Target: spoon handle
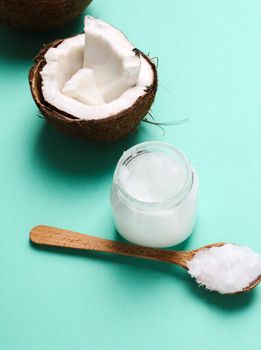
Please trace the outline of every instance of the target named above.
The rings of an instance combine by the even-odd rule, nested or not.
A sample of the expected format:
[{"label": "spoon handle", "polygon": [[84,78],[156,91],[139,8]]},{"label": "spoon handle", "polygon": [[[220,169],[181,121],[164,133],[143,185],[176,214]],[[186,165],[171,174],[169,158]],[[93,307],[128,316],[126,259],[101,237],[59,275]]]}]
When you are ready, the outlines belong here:
[{"label": "spoon handle", "polygon": [[187,262],[191,257],[191,252],[167,250],[138,246],[120,242],[100,238],[67,230],[41,225],[34,227],[31,231],[30,236],[31,241],[36,244],[52,246],[69,248],[102,252],[147,259],[170,263],[178,265],[184,268],[187,268]]}]

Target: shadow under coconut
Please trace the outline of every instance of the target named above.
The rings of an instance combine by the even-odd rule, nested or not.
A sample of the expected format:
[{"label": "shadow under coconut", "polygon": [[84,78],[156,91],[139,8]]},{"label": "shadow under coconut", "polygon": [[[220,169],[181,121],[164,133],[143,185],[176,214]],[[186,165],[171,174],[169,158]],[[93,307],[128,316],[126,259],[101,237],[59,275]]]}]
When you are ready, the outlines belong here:
[{"label": "shadow under coconut", "polygon": [[47,167],[48,172],[62,173],[65,176],[70,176],[71,180],[73,177],[98,176],[105,175],[113,172],[118,160],[126,148],[126,140],[124,139],[108,144],[98,143],[70,137],[62,134],[58,132],[50,126],[43,120],[44,125],[40,130],[39,135],[37,135],[36,144],[34,148],[35,157],[37,157],[37,162],[41,162],[41,166]]},{"label": "shadow under coconut", "polygon": [[67,136],[59,132],[49,125],[44,118],[42,119],[39,118],[39,123],[42,123],[42,127],[39,128],[39,132],[36,136],[36,140],[33,149],[33,160],[35,164],[41,163],[40,167],[45,169],[49,173],[59,173],[65,177],[76,178],[88,176],[104,176],[109,173],[112,176],[117,163],[124,151],[138,143],[146,141],[155,138],[154,134],[156,130],[141,122],[134,131],[130,132],[125,138],[109,143],[99,143]]},{"label": "shadow under coconut", "polygon": [[20,29],[13,28],[5,25],[0,25],[0,57],[4,58],[20,60],[21,61],[30,59],[32,60],[36,56],[43,44],[46,44],[56,39],[69,37],[75,34],[83,32],[84,22],[84,16],[90,12],[87,9],[86,13],[83,13],[76,18],[71,22],[56,30],[42,32],[24,31]]}]

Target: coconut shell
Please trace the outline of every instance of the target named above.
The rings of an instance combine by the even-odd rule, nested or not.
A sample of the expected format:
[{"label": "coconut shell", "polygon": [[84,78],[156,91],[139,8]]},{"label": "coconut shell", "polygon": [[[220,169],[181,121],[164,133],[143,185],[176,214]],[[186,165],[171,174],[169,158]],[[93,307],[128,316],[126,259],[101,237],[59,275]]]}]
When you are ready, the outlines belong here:
[{"label": "coconut shell", "polygon": [[83,11],[84,8],[88,6],[91,0],[40,0],[36,1],[30,0],[0,0],[0,23],[6,24],[23,29],[30,30],[48,30],[56,28],[64,24],[69,22]]},{"label": "coconut shell", "polygon": [[58,39],[43,47],[35,58],[35,64],[31,69],[29,75],[29,81],[32,95],[35,102],[41,112],[48,122],[61,132],[68,135],[97,141],[112,141],[122,138],[132,131],[149,111],[154,100],[157,88],[157,73],[155,65],[145,54],[137,50],[137,52],[147,60],[152,68],[154,75],[153,84],[147,88],[146,93],[142,96],[138,98],[132,106],[112,116],[106,118],[85,120],[78,118],[56,108],[45,101],[42,92],[42,81],[40,73],[46,63],[44,56],[47,50],[52,47],[57,47],[64,39]]}]

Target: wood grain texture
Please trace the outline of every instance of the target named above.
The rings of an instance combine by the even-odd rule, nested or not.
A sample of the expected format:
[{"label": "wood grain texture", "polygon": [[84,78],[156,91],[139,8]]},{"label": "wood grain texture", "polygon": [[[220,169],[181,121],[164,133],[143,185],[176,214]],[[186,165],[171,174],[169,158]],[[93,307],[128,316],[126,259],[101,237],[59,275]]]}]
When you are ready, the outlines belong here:
[{"label": "wood grain texture", "polygon": [[71,231],[43,225],[40,225],[33,228],[30,234],[30,238],[33,243],[38,244],[52,246],[86,250],[115,254],[153,260],[157,260],[163,262],[175,264],[187,269],[187,261],[191,259],[194,254],[193,252],[178,251],[159,249],[151,248],[113,241]]}]

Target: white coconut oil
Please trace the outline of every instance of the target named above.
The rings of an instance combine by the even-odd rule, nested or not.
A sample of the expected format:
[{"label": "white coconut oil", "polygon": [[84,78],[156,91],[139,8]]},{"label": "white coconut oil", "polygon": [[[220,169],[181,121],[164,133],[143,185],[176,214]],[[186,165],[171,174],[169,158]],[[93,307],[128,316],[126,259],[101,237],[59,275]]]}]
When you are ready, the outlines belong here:
[{"label": "white coconut oil", "polygon": [[168,144],[160,142],[146,142],[137,145],[125,152],[119,161],[115,171],[111,195],[111,202],[113,214],[117,230],[123,237],[132,242],[138,244],[153,247],[165,247],[178,244],[187,238],[191,233],[195,224],[197,203],[198,181],[197,175],[186,157],[174,147]]},{"label": "white coconut oil", "polygon": [[261,256],[253,251],[252,249],[246,246],[241,246],[233,244],[224,244],[223,246],[204,249],[199,251],[188,264],[188,271],[192,277],[194,277],[199,284],[205,286],[207,289],[217,291],[222,294],[231,293],[237,293],[242,291],[250,285],[254,281],[261,276]]}]

